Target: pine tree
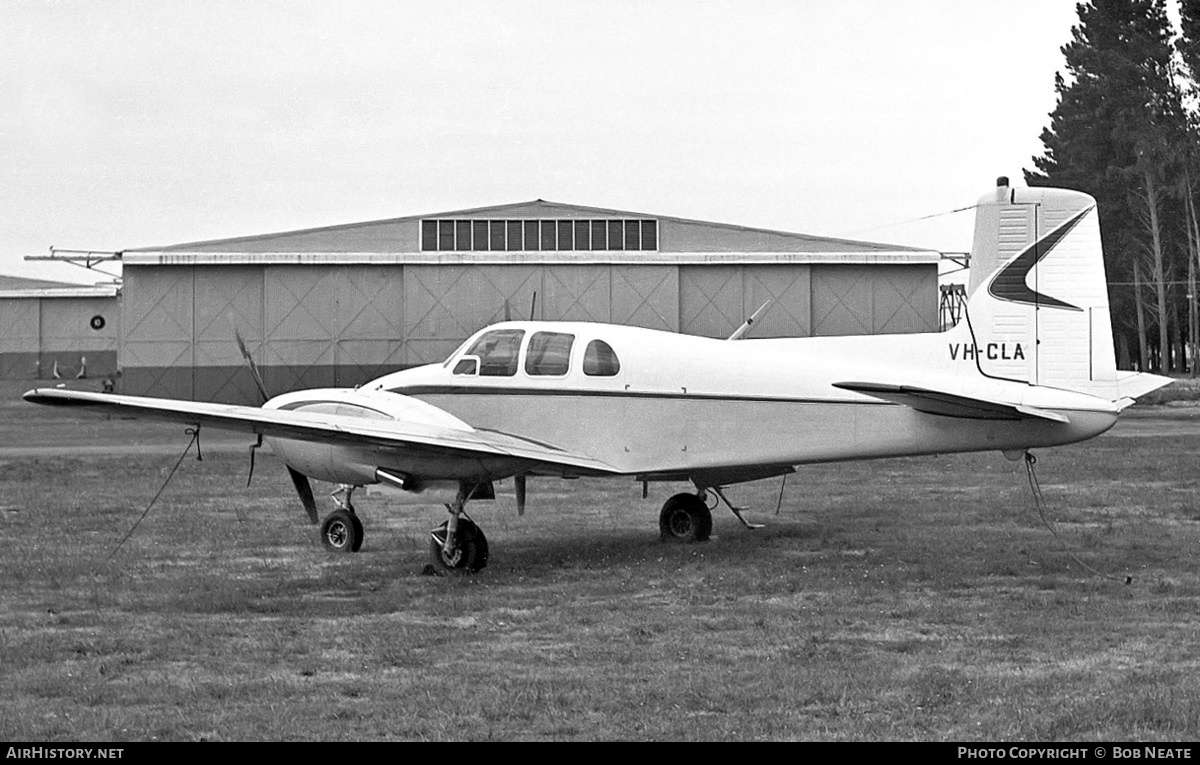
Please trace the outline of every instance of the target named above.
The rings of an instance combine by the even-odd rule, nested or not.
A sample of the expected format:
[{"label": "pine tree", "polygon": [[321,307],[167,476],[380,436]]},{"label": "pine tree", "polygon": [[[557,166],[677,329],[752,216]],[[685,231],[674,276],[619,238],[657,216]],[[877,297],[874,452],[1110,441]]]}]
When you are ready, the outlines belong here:
[{"label": "pine tree", "polygon": [[[1111,290],[1114,318],[1120,329],[1137,331],[1141,368],[1169,369],[1172,361],[1170,334],[1173,314],[1169,308],[1168,281],[1173,240],[1164,219],[1180,169],[1179,153],[1184,127],[1181,94],[1174,81],[1170,26],[1163,0],[1096,0],[1078,5],[1079,22],[1072,30],[1072,40],[1062,47],[1067,75],[1056,74],[1055,84],[1059,101],[1041,138],[1046,152],[1033,160],[1036,170],[1024,173],[1029,184],[1065,186],[1093,194],[1100,204],[1109,277],[1122,288]],[[1159,338],[1153,348],[1147,337],[1145,293],[1136,285],[1150,281]]]}]

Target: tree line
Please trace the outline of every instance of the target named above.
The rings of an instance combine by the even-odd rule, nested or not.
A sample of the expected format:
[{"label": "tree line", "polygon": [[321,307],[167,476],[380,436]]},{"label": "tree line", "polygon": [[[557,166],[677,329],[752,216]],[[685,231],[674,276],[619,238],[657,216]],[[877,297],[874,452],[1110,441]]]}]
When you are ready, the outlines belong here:
[{"label": "tree line", "polygon": [[1169,19],[1167,0],[1093,0],[1077,4],[1078,21],[1062,50],[1066,71],[1055,74],[1057,104],[1040,136],[1045,151],[1024,174],[1027,184],[1073,188],[1095,196],[1100,209],[1114,333],[1120,367],[1167,373],[1197,373],[1200,349],[1200,316],[1197,311],[1197,285],[1200,257],[1200,0],[1174,0],[1179,12],[1178,28]]}]

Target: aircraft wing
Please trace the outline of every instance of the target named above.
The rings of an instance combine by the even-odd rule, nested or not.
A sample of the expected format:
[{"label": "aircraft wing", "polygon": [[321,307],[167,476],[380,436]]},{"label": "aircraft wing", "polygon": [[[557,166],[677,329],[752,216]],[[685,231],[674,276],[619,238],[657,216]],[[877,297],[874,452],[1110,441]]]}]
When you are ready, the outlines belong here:
[{"label": "aircraft wing", "polygon": [[1008,420],[1037,419],[1069,424],[1069,418],[1058,413],[1034,407],[972,397],[913,386],[860,382],[838,382],[833,387],[860,393],[907,406],[921,412],[952,417],[978,419],[999,419]]},{"label": "aircraft wing", "polygon": [[589,474],[617,473],[617,469],[586,455],[570,452],[551,445],[500,432],[448,427],[413,421],[369,419],[299,411],[54,389],[32,389],[22,397],[27,401],[44,405],[79,408],[182,424],[258,434],[268,437],[353,446],[372,446],[413,450],[429,453],[476,457],[503,457],[524,460],[532,464],[567,468]]}]

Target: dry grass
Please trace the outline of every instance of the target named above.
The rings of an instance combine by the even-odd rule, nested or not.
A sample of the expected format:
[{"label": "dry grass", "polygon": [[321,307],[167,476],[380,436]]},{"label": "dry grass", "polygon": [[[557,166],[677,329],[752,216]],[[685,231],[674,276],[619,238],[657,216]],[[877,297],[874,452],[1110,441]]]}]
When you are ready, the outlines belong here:
[{"label": "dry grass", "polygon": [[[780,483],[774,480],[731,490],[769,528],[750,534],[726,511],[715,515],[715,540],[695,547],[661,546],[656,539],[657,508],[670,489],[661,486],[644,502],[636,485],[620,482],[531,482],[530,512],[518,519],[510,496],[472,506],[491,543],[491,565],[469,580],[424,577],[426,532],[445,511],[399,505],[386,494],[361,497],[367,540],[360,555],[330,556],[318,546],[277,459],[262,458],[254,486],[245,490],[245,440],[206,443],[204,462],[186,461],[158,506],[111,562],[105,558],[139,514],[188,440],[175,428],[65,419],[58,413],[18,404],[0,407],[3,444],[52,445],[64,437],[107,447],[87,453],[0,456],[0,740],[385,739],[543,739],[1194,740],[1200,737],[1200,508],[1197,503],[1199,435],[1104,437],[1085,445],[1040,453],[1039,475],[1064,542],[1091,567],[1135,578],[1129,586],[1082,571],[1037,519],[1022,468],[993,454],[813,466],[790,478],[780,516],[772,516]],[[124,454],[119,445],[136,439],[149,444],[149,453]]]}]

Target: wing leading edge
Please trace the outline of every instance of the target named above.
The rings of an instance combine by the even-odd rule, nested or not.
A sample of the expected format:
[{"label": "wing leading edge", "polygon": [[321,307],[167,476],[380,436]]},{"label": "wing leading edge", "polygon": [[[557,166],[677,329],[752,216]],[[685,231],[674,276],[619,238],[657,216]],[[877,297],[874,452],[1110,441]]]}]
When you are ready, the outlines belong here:
[{"label": "wing leading edge", "polygon": [[33,389],[23,395],[25,401],[49,406],[72,407],[137,416],[148,419],[250,433],[276,438],[345,445],[413,449],[428,452],[474,457],[503,457],[523,460],[532,464],[559,467],[590,474],[612,474],[618,472],[615,468],[591,457],[504,433],[399,420],[380,420],[298,411],[55,389]]}]

